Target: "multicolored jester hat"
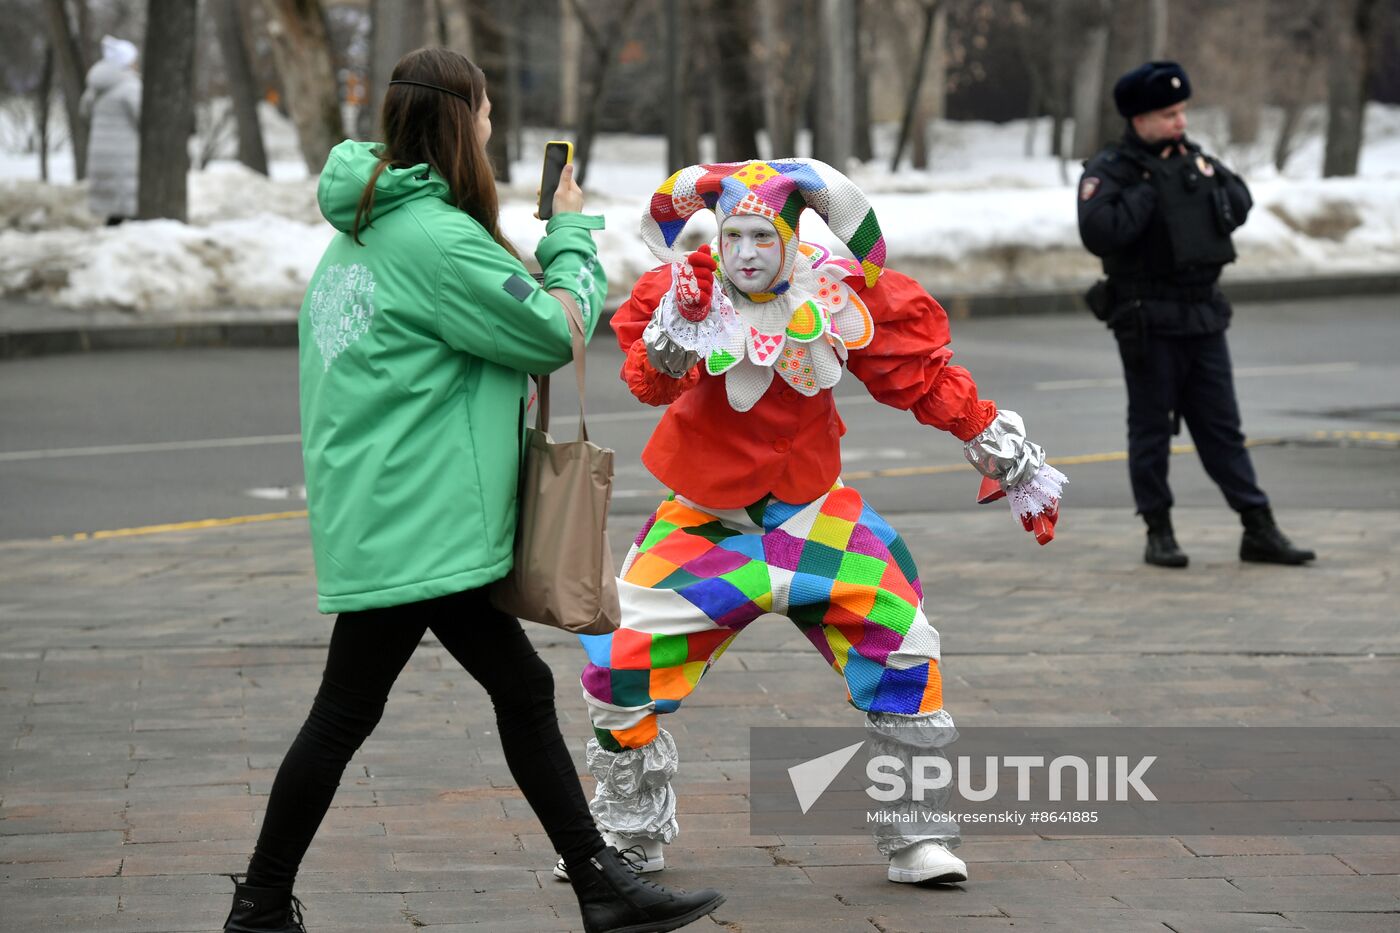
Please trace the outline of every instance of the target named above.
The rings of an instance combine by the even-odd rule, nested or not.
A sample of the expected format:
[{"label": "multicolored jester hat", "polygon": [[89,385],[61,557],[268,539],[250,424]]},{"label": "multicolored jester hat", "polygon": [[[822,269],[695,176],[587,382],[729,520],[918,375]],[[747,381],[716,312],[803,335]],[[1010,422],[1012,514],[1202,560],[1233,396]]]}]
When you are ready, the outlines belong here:
[{"label": "multicolored jester hat", "polygon": [[747,295],[757,302],[772,300],[790,289],[798,251],[796,245],[799,218],[803,209],[810,206],[847,245],[861,265],[868,286],[874,284],[886,262],[886,244],[873,210],[861,190],[841,172],[815,159],[789,158],[775,160],[693,165],[675,173],[657,189],[642,220],[642,238],[650,249],[664,263],[684,261],[685,253],[673,247],[689,218],[703,208],[713,209],[720,223],[730,215],[745,214],[765,218],[775,226],[783,246],[783,265],[772,292]]}]

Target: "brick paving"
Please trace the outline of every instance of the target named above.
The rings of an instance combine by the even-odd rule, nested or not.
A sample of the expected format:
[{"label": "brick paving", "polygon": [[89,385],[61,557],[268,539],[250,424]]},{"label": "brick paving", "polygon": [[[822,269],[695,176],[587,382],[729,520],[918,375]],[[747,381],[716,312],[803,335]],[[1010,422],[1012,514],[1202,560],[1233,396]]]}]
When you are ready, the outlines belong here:
[{"label": "brick paving", "polygon": [[[306,711],[317,682],[330,626],[316,612],[305,522],[293,520],[117,539],[0,543],[0,931],[217,931],[228,906],[229,874],[246,866],[276,766]],[[1194,563],[1184,574],[1140,565],[1140,528],[1126,510],[1069,509],[1057,543],[1039,550],[999,510],[895,516],[919,562],[945,647],[945,699],[962,725],[1395,725],[1400,718],[1400,526],[1393,511],[1285,510],[1286,529],[1325,557],[1304,570],[1239,565],[1236,526],[1226,510],[1177,510],[1178,532]],[[794,628],[757,625],[737,641],[683,711],[666,721],[682,747],[682,838],[668,850],[666,880],[682,887],[717,885],[730,899],[714,918],[692,926],[745,933],[951,931],[1392,931],[1400,929],[1400,836],[970,838],[962,849],[973,878],[960,888],[920,889],[886,883],[881,862],[866,840],[748,835],[747,726],[857,723],[838,682]],[[382,725],[354,761],[305,865],[298,890],[313,931],[564,931],[580,925],[570,889],[549,877],[553,851],[506,773],[485,693],[434,645],[424,645],[399,681]],[[575,679],[582,657],[573,640],[533,625],[530,634],[556,672],[561,722],[577,754],[589,732]]]}]

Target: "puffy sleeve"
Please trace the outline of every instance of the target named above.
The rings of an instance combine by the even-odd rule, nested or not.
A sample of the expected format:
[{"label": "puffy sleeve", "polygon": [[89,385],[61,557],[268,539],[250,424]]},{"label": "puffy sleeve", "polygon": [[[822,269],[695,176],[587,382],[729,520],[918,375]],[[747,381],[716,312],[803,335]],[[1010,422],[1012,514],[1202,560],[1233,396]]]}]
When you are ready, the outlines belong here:
[{"label": "puffy sleeve", "polygon": [[901,273],[886,269],[873,287],[849,278],[845,281],[854,287],[869,309],[874,321],[874,335],[867,347],[849,352],[848,368],[880,403],[911,412],[918,421],[948,432],[965,441],[977,436],[993,419],[998,411],[993,401],[980,399],[973,377],[964,367],[952,365],[951,335],[946,312],[915,280]]},{"label": "puffy sleeve", "polygon": [[682,378],[676,379],[655,369],[648,361],[642,335],[655,310],[670,287],[672,281],[669,267],[663,266],[646,273],[639,279],[627,301],[622,304],[612,317],[611,325],[626,356],[620,375],[634,396],[645,404],[657,406],[670,404],[698,382],[700,376],[699,367],[694,367]]}]

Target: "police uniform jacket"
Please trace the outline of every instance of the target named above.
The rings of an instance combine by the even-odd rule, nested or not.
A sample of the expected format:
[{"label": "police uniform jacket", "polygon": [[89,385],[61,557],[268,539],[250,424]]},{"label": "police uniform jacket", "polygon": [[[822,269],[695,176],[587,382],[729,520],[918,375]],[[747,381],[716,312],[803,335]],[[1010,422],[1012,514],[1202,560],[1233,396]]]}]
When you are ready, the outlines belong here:
[{"label": "police uniform jacket", "polygon": [[1117,332],[1153,333],[1170,337],[1220,333],[1230,324],[1231,308],[1216,284],[1222,267],[1236,258],[1229,234],[1243,223],[1253,203],[1245,182],[1193,142],[1184,139],[1185,155],[1175,151],[1165,160],[1159,154],[1165,144],[1147,145],[1129,127],[1120,141],[1103,149],[1086,163],[1079,190],[1078,215],[1080,236],[1086,248],[1101,258],[1108,281],[1107,322]]}]

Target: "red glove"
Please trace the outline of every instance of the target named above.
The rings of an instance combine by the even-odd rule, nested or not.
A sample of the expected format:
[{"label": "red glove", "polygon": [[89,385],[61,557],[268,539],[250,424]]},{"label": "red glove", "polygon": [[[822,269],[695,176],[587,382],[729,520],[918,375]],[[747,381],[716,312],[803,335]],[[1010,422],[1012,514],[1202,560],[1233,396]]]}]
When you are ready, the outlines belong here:
[{"label": "red glove", "polygon": [[708,316],[713,289],[714,275],[717,265],[710,252],[710,247],[706,245],[688,256],[686,262],[680,266],[677,282],[678,311],[686,319],[693,322],[702,321]]},{"label": "red glove", "polygon": [[[1058,501],[1049,510],[1033,516],[1018,516],[1024,529],[1035,536],[1038,543],[1043,546],[1053,540],[1055,535],[1055,526],[1059,518]],[[977,496],[978,504],[987,504],[1006,497],[1006,493],[999,482],[989,477],[983,477]]]}]

